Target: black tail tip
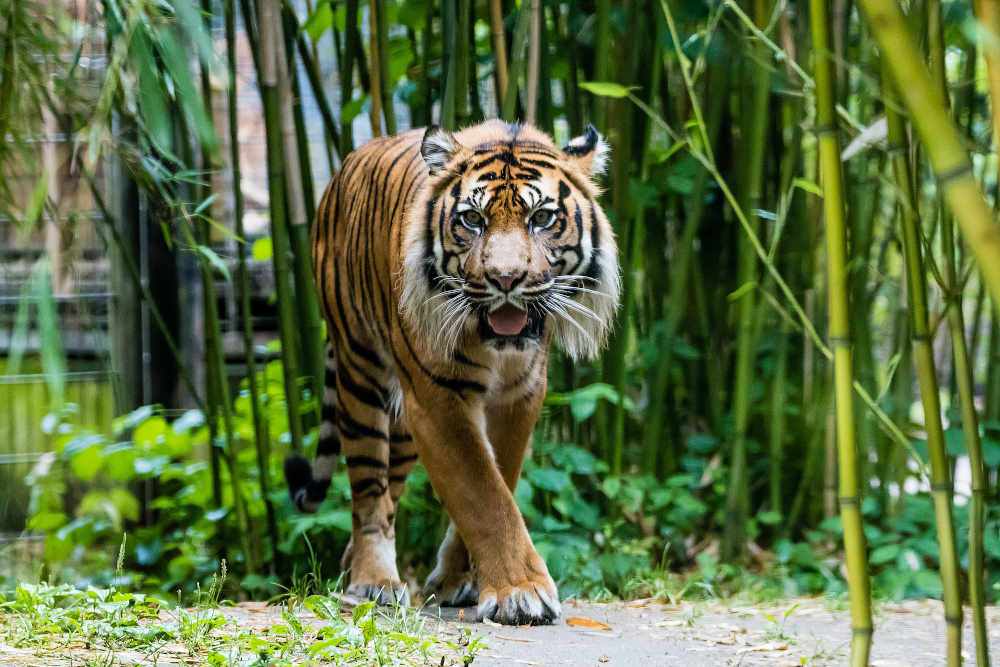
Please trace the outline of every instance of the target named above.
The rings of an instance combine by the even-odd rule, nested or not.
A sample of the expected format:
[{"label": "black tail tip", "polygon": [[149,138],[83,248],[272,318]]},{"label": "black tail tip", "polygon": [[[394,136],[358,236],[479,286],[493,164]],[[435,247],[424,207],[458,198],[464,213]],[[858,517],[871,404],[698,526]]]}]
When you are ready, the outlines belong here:
[{"label": "black tail tip", "polygon": [[297,491],[306,487],[312,480],[312,472],[311,465],[308,460],[300,456],[290,456],[285,458],[284,467],[284,472],[286,480],[290,493],[294,496]]}]

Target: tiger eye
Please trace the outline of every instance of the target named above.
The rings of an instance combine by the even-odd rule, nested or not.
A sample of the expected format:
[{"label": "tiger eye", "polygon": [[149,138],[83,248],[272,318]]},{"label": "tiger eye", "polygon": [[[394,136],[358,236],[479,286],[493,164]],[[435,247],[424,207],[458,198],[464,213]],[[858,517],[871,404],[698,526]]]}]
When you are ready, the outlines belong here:
[{"label": "tiger eye", "polygon": [[478,230],[483,226],[483,216],[477,211],[473,210],[469,210],[461,213],[461,220],[467,227]]},{"label": "tiger eye", "polygon": [[531,223],[533,227],[543,229],[551,224],[554,218],[552,212],[544,209],[540,209],[531,216]]}]

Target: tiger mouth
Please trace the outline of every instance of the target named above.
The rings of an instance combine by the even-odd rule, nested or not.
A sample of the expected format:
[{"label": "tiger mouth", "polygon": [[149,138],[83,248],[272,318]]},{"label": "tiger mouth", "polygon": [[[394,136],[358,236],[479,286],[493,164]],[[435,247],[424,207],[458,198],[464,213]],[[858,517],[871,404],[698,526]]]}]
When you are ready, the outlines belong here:
[{"label": "tiger mouth", "polygon": [[536,339],[541,337],[544,321],[544,315],[539,313],[534,308],[526,310],[509,303],[489,311],[481,311],[479,321],[479,333],[484,340],[511,341],[528,338]]},{"label": "tiger mouth", "polygon": [[511,336],[518,335],[526,328],[529,318],[527,311],[509,303],[507,303],[487,313],[486,318],[488,324],[494,333],[498,335]]}]

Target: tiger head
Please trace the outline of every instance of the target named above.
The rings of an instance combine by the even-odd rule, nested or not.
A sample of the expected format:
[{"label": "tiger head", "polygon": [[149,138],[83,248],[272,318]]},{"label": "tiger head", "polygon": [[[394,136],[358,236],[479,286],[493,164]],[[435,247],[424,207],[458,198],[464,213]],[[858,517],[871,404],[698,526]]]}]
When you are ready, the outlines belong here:
[{"label": "tiger head", "polygon": [[522,350],[537,344],[549,334],[571,358],[595,357],[607,338],[619,300],[620,284],[617,249],[612,229],[596,200],[599,191],[592,178],[604,171],[609,147],[592,126],[560,151],[544,133],[531,126],[490,121],[454,134],[436,127],[427,128],[420,149],[430,174],[410,211],[404,238],[400,310],[415,330],[429,333],[428,342],[449,355],[463,335],[478,335],[485,344],[499,350]]}]

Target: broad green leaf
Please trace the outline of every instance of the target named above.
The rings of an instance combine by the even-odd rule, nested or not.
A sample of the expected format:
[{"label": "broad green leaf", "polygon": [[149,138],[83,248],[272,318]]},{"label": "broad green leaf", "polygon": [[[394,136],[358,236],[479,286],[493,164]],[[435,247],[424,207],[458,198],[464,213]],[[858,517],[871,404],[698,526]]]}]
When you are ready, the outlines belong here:
[{"label": "broad green leaf", "polygon": [[902,547],[898,544],[888,544],[874,549],[871,553],[870,562],[876,565],[889,562],[897,558],[902,551]]},{"label": "broad green leaf", "polygon": [[330,2],[320,2],[307,19],[302,26],[302,31],[309,35],[313,43],[317,42],[320,38],[333,25],[334,15]]}]

